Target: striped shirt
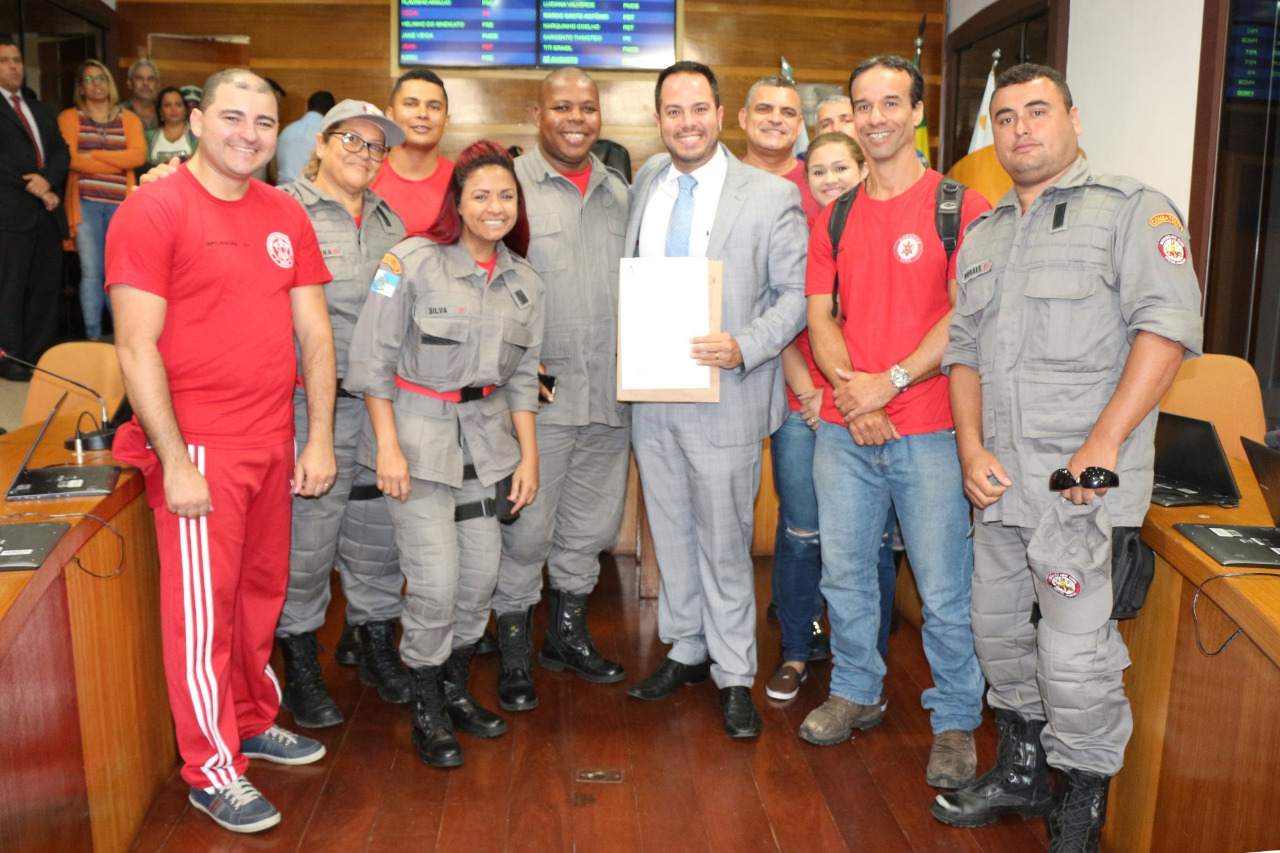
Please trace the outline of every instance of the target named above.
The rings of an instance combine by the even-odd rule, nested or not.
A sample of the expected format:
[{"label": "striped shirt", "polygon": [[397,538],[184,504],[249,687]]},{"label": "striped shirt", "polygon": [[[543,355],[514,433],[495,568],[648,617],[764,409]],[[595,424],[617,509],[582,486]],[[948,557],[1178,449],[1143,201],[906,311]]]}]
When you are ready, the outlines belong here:
[{"label": "striped shirt", "polygon": [[[121,152],[127,148],[123,120],[119,115],[107,122],[101,123],[95,121],[82,110],[77,110],[79,121],[78,145],[80,153],[90,156],[96,151],[116,150]],[[127,191],[127,182],[125,173],[108,174],[104,173],[78,173],[77,180],[80,199],[108,203],[119,204],[124,201]]]}]

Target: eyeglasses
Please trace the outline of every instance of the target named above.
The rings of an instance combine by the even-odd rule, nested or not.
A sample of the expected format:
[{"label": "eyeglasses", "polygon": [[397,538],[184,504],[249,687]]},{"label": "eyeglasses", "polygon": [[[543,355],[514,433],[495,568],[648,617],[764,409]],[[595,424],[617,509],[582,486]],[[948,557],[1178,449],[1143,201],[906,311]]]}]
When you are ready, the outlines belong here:
[{"label": "eyeglasses", "polygon": [[1049,480],[1049,490],[1058,492],[1063,491],[1079,486],[1092,490],[1115,487],[1119,485],[1119,475],[1110,470],[1095,466],[1085,467],[1078,481],[1067,468],[1058,469],[1051,473]]},{"label": "eyeglasses", "polygon": [[88,75],[83,77],[83,82],[86,84],[91,84],[105,82],[109,80],[108,76],[99,74],[100,75]]},{"label": "eyeglasses", "polygon": [[367,149],[370,158],[376,161],[384,160],[390,148],[381,143],[369,142],[353,132],[330,132],[327,136],[338,136],[344,149],[350,153],[358,153],[363,149]]}]

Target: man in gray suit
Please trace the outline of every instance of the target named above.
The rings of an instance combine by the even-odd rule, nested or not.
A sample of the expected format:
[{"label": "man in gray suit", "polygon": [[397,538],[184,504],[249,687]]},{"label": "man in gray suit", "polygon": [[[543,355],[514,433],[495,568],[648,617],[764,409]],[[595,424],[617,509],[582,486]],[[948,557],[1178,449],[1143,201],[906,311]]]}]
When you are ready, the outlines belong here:
[{"label": "man in gray suit", "polygon": [[779,354],[804,326],[803,290],[807,229],[795,184],[742,164],[718,143],[723,111],[714,72],[698,62],[682,61],[660,72],[655,92],[658,127],[668,154],[655,156],[641,168],[634,183],[635,200],[627,230],[626,250],[640,257],[682,256],[705,257],[723,261],[722,327],[728,331],[693,339],[690,354],[697,364],[721,369],[719,404],[638,403],[633,406],[632,438],[662,577],[659,604],[659,636],[673,647],[654,673],[627,691],[637,699],[656,700],[672,695],[679,686],[713,678],[720,691],[725,731],[732,737],[758,736],[761,721],[748,693],[756,672],[754,579],[750,552],[754,502],[761,475],[761,442],[781,424],[787,412]]}]

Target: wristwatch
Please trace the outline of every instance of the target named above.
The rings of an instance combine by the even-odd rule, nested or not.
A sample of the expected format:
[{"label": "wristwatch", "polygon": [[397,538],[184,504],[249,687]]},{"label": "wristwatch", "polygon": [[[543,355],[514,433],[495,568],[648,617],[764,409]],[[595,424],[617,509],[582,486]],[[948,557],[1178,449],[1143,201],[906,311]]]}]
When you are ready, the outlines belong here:
[{"label": "wristwatch", "polygon": [[895,364],[889,369],[889,376],[890,380],[896,389],[900,392],[905,390],[910,384],[910,376],[908,372],[899,365]]}]

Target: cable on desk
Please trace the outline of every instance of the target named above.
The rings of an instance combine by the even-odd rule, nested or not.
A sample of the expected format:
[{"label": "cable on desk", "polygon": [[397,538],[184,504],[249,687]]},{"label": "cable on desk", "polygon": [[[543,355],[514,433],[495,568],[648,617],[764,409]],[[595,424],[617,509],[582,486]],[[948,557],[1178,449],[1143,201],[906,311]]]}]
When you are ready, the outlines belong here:
[{"label": "cable on desk", "polygon": [[120,556],[115,568],[110,574],[100,574],[87,569],[81,562],[77,553],[71,557],[82,572],[96,579],[112,579],[121,573],[125,557],[125,551],[124,538],[120,531],[108,522],[100,517],[91,513],[65,513],[59,514],[35,512],[26,512],[0,516],[0,519],[12,519],[34,517],[51,519],[84,518],[93,519],[110,531],[116,536],[120,546]]},{"label": "cable on desk", "polygon": [[1216,575],[1206,579],[1196,586],[1193,598],[1192,610],[1197,646],[1202,654],[1209,656],[1215,656],[1222,653],[1226,648],[1240,633],[1242,629],[1238,627],[1214,652],[1207,651],[1202,643],[1200,622],[1198,614],[1198,603],[1203,587],[1212,581],[1224,579],[1250,577],[1266,577],[1280,579],[1280,570],[1264,571],[1235,572]]}]

